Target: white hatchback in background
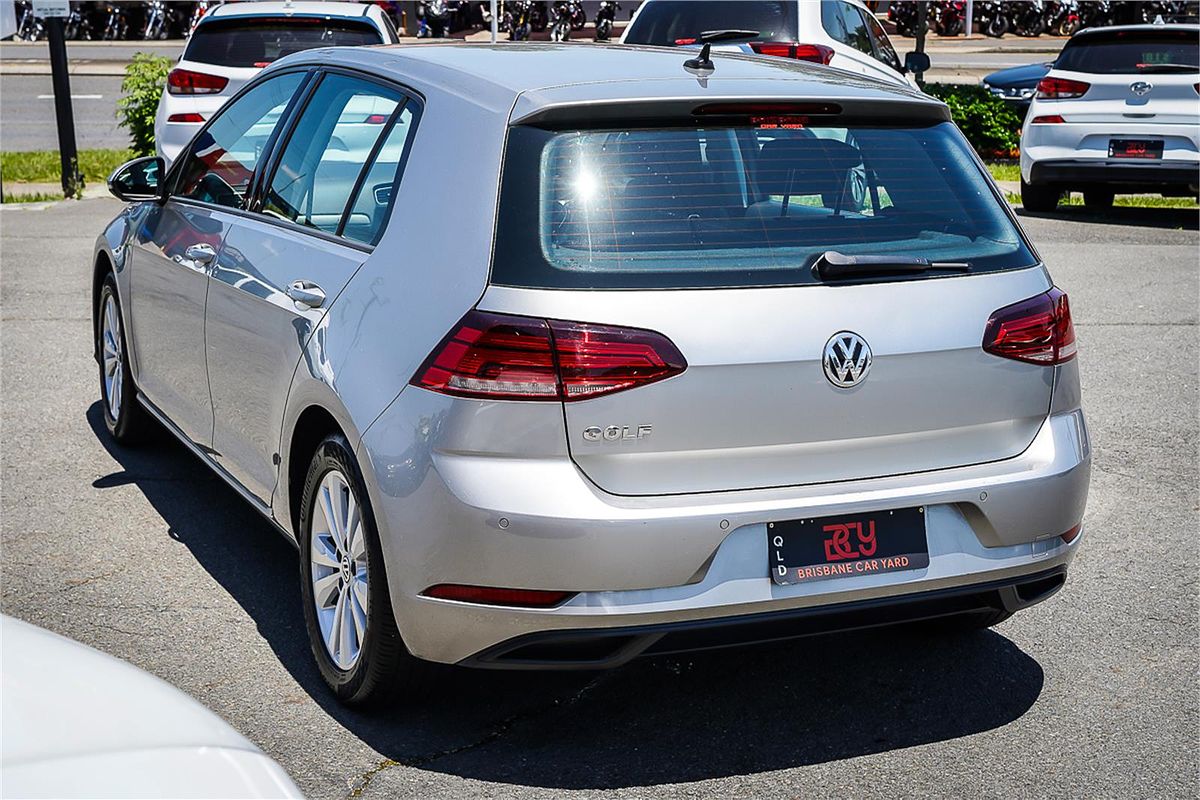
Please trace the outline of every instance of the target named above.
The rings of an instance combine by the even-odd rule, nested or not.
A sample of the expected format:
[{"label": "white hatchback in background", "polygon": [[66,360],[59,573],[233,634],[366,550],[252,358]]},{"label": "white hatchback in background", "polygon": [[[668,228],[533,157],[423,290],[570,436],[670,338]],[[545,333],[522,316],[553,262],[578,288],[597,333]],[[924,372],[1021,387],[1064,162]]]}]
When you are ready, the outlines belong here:
[{"label": "white hatchback in background", "polygon": [[4,797],[37,798],[182,797],[299,798],[303,796],[281,767],[226,723],[191,698],[166,683],[122,661],[55,634],[6,616],[0,618],[0,633],[2,637],[3,745],[0,767]]},{"label": "white hatchback in background", "polygon": [[637,9],[620,43],[668,46],[691,46],[699,43],[701,33],[713,31],[745,31],[748,36],[724,40],[712,48],[769,56],[788,57],[827,65],[892,82],[907,83],[905,66],[878,20],[860,0],[744,0],[647,0]]},{"label": "white hatchback in background", "polygon": [[1023,127],[1020,158],[1023,206],[1034,211],[1052,211],[1065,191],[1083,191],[1086,206],[1100,208],[1111,207],[1115,193],[1160,193],[1166,196],[1196,196],[1200,189],[1200,26],[1174,24],[1109,27],[1083,30],[1070,39],[1051,70],[1040,83]]},{"label": "white hatchback in background", "polygon": [[370,45],[399,42],[395,27],[378,5],[347,2],[256,2],[223,4],[203,17],[191,36],[182,57],[169,76],[167,87],[160,99],[154,127],[157,152],[169,165],[209,118],[263,68],[284,55],[317,47]]}]

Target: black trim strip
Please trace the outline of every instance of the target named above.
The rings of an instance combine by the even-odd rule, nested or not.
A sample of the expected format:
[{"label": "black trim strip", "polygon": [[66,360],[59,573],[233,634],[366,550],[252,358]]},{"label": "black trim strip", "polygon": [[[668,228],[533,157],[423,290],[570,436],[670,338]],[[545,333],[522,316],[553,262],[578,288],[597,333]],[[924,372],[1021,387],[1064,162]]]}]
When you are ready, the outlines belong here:
[{"label": "black trim strip", "polygon": [[617,667],[639,656],[687,652],[763,643],[820,634],[910,622],[941,617],[991,611],[1015,612],[1047,599],[1062,587],[1066,578],[1066,564],[1048,570],[989,582],[850,602],[720,618],[614,628],[568,629],[535,632],[501,642],[459,662],[460,666],[489,669],[543,669],[588,670]]}]

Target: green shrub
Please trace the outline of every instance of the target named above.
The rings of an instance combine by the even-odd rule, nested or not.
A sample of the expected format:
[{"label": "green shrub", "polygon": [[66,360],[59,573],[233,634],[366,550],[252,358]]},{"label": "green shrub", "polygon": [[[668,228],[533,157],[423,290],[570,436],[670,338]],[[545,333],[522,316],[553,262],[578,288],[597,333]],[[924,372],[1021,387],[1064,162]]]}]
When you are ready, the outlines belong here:
[{"label": "green shrub", "polygon": [[117,104],[117,115],[121,126],[128,129],[132,140],[132,149],[139,155],[150,155],[154,153],[154,120],[158,104],[173,62],[169,57],[136,52],[131,63],[127,65],[121,89],[123,95]]},{"label": "green shrub", "polygon": [[1021,125],[1021,118],[1005,101],[995,96],[979,85],[930,83],[923,87],[926,93],[943,101],[949,106],[953,119],[979,154],[985,158],[1011,158],[1019,155],[1019,141]]}]

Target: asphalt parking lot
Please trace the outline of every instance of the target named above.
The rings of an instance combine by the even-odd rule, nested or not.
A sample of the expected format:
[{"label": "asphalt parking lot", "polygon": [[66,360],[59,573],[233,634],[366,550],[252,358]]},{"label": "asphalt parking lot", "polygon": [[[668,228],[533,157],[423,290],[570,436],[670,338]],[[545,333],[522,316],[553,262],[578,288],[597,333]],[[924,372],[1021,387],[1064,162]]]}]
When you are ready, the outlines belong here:
[{"label": "asphalt parking lot", "polygon": [[118,449],[104,434],[90,343],[90,255],[94,237],[119,207],[115,200],[100,199],[0,211],[3,298],[0,609],[86,643],[158,675],[203,702],[278,760],[311,797],[612,797],[1197,796],[1198,662],[1197,330],[1200,245],[1196,211],[1124,208],[1100,218],[1076,209],[1021,219],[1073,305],[1095,461],[1085,539],[1064,592],[993,630],[947,639],[912,630],[854,634],[642,663],[604,674],[502,674],[450,670],[409,705],[368,714],[344,710],[330,699],[310,658],[301,614],[295,551],[179,445],[163,440],[138,450]]}]

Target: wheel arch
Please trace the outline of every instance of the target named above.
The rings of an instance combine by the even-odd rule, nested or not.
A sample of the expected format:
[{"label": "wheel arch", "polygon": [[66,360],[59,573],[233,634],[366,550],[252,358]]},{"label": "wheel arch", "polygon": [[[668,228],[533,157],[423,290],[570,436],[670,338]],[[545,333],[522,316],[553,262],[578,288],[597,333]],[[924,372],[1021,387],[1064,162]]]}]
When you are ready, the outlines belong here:
[{"label": "wheel arch", "polygon": [[300,412],[292,428],[282,467],[280,484],[285,494],[282,505],[288,514],[287,525],[299,542],[299,532],[296,528],[300,520],[300,504],[302,500],[302,489],[312,458],[321,442],[329,436],[335,434],[346,436],[346,432],[333,414],[321,405],[309,405]]},{"label": "wheel arch", "polygon": [[99,306],[102,287],[107,275],[114,272],[113,262],[107,251],[101,249],[96,254],[93,267],[92,288],[92,330],[93,356],[98,362],[100,357],[99,348],[99,321],[100,315]]}]

